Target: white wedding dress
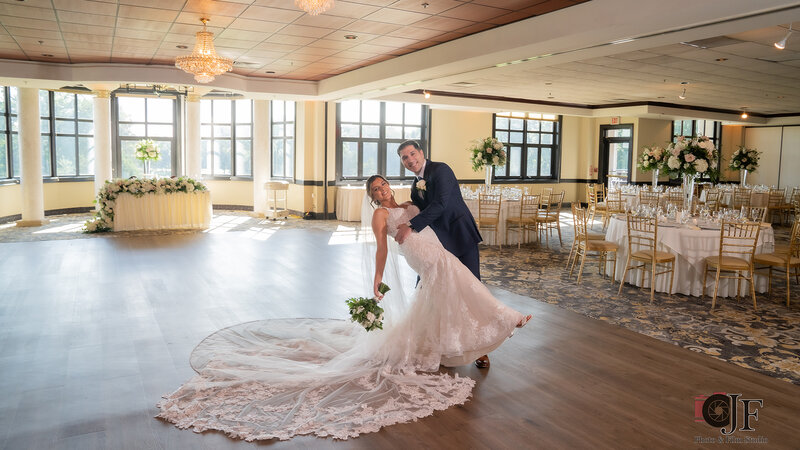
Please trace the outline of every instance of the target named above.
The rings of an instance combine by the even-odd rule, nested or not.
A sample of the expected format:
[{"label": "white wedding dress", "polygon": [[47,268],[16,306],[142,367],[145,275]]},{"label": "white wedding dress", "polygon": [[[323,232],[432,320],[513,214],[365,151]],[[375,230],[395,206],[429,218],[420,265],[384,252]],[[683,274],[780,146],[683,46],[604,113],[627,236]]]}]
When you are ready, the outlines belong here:
[{"label": "white wedding dress", "polygon": [[[454,256],[444,249],[432,230],[427,228],[418,233],[412,233],[400,247],[408,263],[421,277],[406,311],[396,312],[388,307],[392,299],[391,290],[381,302],[387,310],[383,330],[367,332],[359,325],[343,320],[321,319],[282,319],[251,322],[220,330],[207,338],[192,352],[191,365],[199,373],[159,403],[160,417],[182,428],[191,428],[195,431],[218,430],[245,440],[288,439],[295,435],[310,434],[346,439],[377,430],[384,426],[416,420],[467,400],[474,385],[473,379],[438,372],[441,365],[454,366],[468,364],[496,348],[511,334],[523,315],[496,300],[484,285]],[[389,209],[388,232],[393,237],[398,227],[419,212],[416,207]]]}]

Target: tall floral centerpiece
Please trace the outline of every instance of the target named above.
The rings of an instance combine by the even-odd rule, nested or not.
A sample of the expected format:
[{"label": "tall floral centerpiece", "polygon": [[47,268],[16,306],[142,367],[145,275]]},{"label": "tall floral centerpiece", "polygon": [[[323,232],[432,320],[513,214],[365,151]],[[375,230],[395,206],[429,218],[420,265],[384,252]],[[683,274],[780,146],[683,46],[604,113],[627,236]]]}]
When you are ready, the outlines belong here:
[{"label": "tall floral centerpiece", "polygon": [[758,168],[758,164],[761,152],[758,152],[757,149],[749,149],[742,146],[740,146],[733,154],[728,167],[733,170],[736,170],[740,172],[740,179],[742,187],[746,185],[747,174],[754,171]]},{"label": "tall floral centerpiece", "polygon": [[161,155],[157,145],[151,139],[145,139],[138,142],[135,149],[135,158],[142,161],[145,163],[145,175],[147,176],[150,171],[150,161],[157,161],[161,159]]},{"label": "tall floral centerpiece", "polygon": [[678,136],[674,142],[670,143],[667,149],[669,153],[667,160],[666,168],[671,178],[683,177],[683,182],[685,205],[687,209],[691,208],[694,191],[694,183],[696,177],[717,169],[717,150],[711,140],[707,136],[693,137]]},{"label": "tall floral centerpiece", "polygon": [[642,171],[647,172],[652,172],[652,186],[655,191],[657,184],[660,170],[664,167],[668,154],[664,148],[657,146],[643,147],[636,166]]},{"label": "tall floral centerpiece", "polygon": [[492,174],[492,168],[496,166],[501,166],[505,165],[507,156],[503,143],[493,137],[489,137],[475,142],[475,144],[468,149],[472,154],[471,159],[474,171],[478,172],[481,168],[485,168],[485,182],[487,189],[491,186]]}]

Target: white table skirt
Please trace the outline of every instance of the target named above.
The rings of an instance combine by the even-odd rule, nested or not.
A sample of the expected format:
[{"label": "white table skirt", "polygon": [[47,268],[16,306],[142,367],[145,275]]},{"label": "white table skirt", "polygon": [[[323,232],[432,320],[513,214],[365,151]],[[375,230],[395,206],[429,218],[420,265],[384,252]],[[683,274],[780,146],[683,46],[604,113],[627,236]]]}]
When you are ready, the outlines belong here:
[{"label": "white table skirt", "polygon": [[[719,251],[720,230],[694,230],[682,227],[659,226],[658,233],[659,249],[676,255],[673,292],[700,297],[703,291],[702,287],[703,273],[705,266],[704,257],[718,255]],[[605,239],[619,245],[616,281],[622,277],[628,252],[627,227],[625,220],[615,217],[610,220]],[[772,227],[762,227],[759,236],[756,253],[772,252],[774,247],[774,235]],[[718,296],[731,297],[736,295],[736,280],[721,279]],[[655,290],[659,292],[669,292],[669,274],[657,276]],[[638,286],[641,279],[640,270],[630,270],[625,281]],[[765,277],[756,276],[756,292],[767,292],[767,281]],[[706,287],[706,295],[713,295],[715,276],[709,272]],[[742,287],[741,295],[748,295],[750,286],[745,282]],[[649,273],[645,275],[645,287],[650,288]],[[607,265],[607,274],[611,275],[612,265]]]},{"label": "white table skirt", "polygon": [[202,191],[189,193],[147,194],[137,197],[129,193],[123,193],[118,196],[115,203],[114,226],[114,231],[180,229],[208,228],[211,222],[212,212],[211,196],[209,191]]},{"label": "white table skirt", "polygon": [[[346,221],[361,221],[361,209],[363,198],[366,193],[365,186],[337,186],[335,210],[337,220]],[[395,199],[399,204],[410,200],[411,190],[411,186],[406,186],[400,185],[391,187],[395,195]]]}]

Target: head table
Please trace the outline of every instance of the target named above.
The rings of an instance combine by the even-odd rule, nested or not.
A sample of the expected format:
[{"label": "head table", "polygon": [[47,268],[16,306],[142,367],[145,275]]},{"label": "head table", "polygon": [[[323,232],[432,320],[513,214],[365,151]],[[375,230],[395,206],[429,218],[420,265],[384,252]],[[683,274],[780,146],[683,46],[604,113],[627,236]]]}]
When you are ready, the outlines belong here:
[{"label": "head table", "polygon": [[151,192],[137,197],[129,193],[122,193],[118,195],[115,202],[113,227],[114,231],[177,229],[204,229],[210,226],[212,214],[212,206],[210,192],[206,190],[186,193],[181,192],[156,194]]},{"label": "head table", "polygon": [[[720,236],[720,229],[707,229],[673,223],[658,223],[658,238],[659,250],[666,251],[676,255],[674,281],[672,292],[695,296],[701,296],[703,292],[704,258],[708,256],[715,256],[719,254]],[[624,215],[616,215],[610,221],[605,239],[619,245],[616,281],[622,277],[628,252],[627,223]],[[757,244],[756,253],[772,252],[774,245],[774,235],[772,227],[766,224],[761,227]],[[718,296],[731,297],[736,295],[736,280],[721,279]],[[659,292],[669,292],[669,274],[656,277],[655,290]],[[630,270],[625,282],[639,286],[641,272],[637,270]],[[767,282],[765,277],[756,277],[756,292],[767,292]],[[713,295],[714,281],[715,277],[709,274],[706,295]],[[743,282],[741,295],[747,296],[750,288]],[[645,277],[645,287],[650,288],[649,273]],[[607,268],[607,274],[611,276],[611,264]]]}]

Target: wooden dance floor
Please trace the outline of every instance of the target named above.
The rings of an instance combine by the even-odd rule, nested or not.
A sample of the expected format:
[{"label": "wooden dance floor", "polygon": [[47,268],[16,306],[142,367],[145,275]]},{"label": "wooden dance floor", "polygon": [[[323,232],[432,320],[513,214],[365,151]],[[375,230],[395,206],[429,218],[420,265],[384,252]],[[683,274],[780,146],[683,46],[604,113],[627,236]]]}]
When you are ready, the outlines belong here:
[{"label": "wooden dance floor", "polygon": [[[194,374],[189,365],[189,352],[207,335],[223,327],[251,320],[290,317],[346,317],[345,298],[361,295],[361,249],[345,232],[339,234],[313,229],[288,229],[269,234],[247,233],[151,235],[0,244],[0,449],[189,449],[296,448],[375,449],[660,448],[717,447],[719,440],[767,440],[769,448],[798,448],[796,430],[800,416],[800,387],[526,297],[493,288],[499,299],[535,318],[491,356],[492,367],[484,371],[468,365],[454,371],[478,381],[470,402],[413,423],[397,425],[345,442],[305,436],[282,442],[245,443],[214,432],[198,434],[155,419],[157,401]],[[763,399],[757,420],[749,419],[753,431],[736,431],[729,439],[704,422],[695,422],[695,397],[717,392],[741,394],[744,399]],[[737,422],[742,427],[742,407],[739,403]],[[531,298],[540,287],[530,286]],[[710,438],[715,444],[699,443]]]}]

